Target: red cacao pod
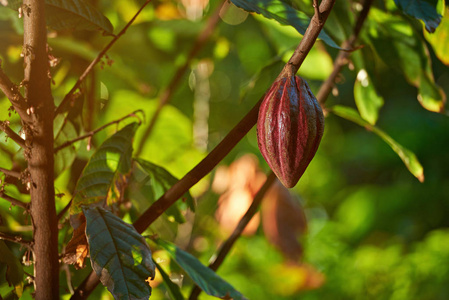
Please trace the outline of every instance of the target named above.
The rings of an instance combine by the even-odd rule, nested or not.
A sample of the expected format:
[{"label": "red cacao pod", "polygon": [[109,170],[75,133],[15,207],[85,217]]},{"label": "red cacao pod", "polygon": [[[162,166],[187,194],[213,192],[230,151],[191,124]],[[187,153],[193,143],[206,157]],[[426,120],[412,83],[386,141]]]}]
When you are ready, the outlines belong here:
[{"label": "red cacao pod", "polygon": [[324,129],[324,117],[320,106],[304,79],[298,76],[288,76],[275,81],[265,96],[260,106],[257,125],[258,143],[260,151],[270,167],[285,187],[290,188],[296,185],[302,175],[317,151]]}]

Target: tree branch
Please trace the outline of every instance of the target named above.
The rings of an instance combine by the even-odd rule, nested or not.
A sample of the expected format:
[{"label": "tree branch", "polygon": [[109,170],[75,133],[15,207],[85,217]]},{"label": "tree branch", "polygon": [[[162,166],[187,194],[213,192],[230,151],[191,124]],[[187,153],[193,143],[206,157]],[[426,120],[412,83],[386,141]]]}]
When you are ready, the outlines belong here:
[{"label": "tree branch", "polygon": [[24,139],[23,139],[11,129],[8,125],[9,122],[7,121],[0,121],[0,129],[5,132],[5,134],[15,142],[21,147],[24,149],[28,148]]},{"label": "tree branch", "polygon": [[[350,51],[340,50],[338,55],[334,62],[333,70],[331,74],[321,86],[316,98],[321,105],[324,105],[327,99],[335,84],[335,80],[340,73],[344,66],[348,63],[348,59],[351,53]],[[345,49],[354,49],[356,40],[357,40],[362,27],[367,17],[372,4],[374,0],[365,0],[362,5],[363,5],[362,10],[358,16],[353,31],[353,33],[349,39],[343,43],[342,48]]]},{"label": "tree branch", "polygon": [[85,70],[83,74],[79,78],[75,84],[65,97],[61,103],[58,107],[55,112],[55,116],[63,112],[65,108],[72,100],[73,95],[77,89],[81,86],[81,84],[94,67],[102,58],[106,53],[115,43],[126,31],[130,27],[137,17],[141,12],[152,0],[146,0],[145,2],[133,17],[125,26],[111,41],[98,55],[90,64]]},{"label": "tree branch", "polygon": [[124,120],[130,117],[137,117],[136,113],[140,112],[143,113],[143,111],[141,110],[137,110],[117,120],[115,120],[104,125],[100,127],[74,139],[66,142],[62,144],[54,149],[54,153],[56,153],[62,149],[67,147],[73,144],[78,141],[91,137],[98,132],[106,128],[111,125],[119,123]]},{"label": "tree branch", "polygon": [[4,173],[5,175],[19,179],[21,179],[21,173],[16,171],[11,170],[0,167],[0,172]]},{"label": "tree branch", "polygon": [[26,112],[28,108],[28,106],[25,99],[19,91],[18,87],[15,85],[3,71],[1,67],[1,59],[0,62],[0,89],[5,95],[9,100],[17,113],[18,113],[22,120],[26,121],[30,119]]},{"label": "tree branch", "polygon": [[185,62],[176,71],[170,82],[167,87],[163,90],[159,99],[158,105],[151,119],[149,124],[144,133],[140,143],[137,147],[135,153],[135,157],[139,156],[143,149],[145,142],[148,140],[162,109],[170,100],[179,85],[179,83],[189,66],[192,60],[198,53],[202,48],[210,37],[214,31],[214,30],[220,19],[220,12],[225,2],[222,2],[216,9],[209,19],[207,24],[197,38]]},{"label": "tree branch", "polygon": [[[277,179],[273,172],[270,172],[263,186],[259,190],[254,198],[252,203],[245,214],[240,220],[238,224],[232,233],[229,237],[220,247],[217,255],[213,261],[209,264],[209,268],[216,271],[222,263],[236,241],[241,235],[243,231],[248,224],[256,213],[263,199],[265,194],[274,182]],[[190,293],[189,300],[196,300],[201,292],[201,290],[196,284]]]},{"label": "tree branch", "polygon": [[0,240],[5,240],[17,243],[28,248],[28,249],[32,250],[33,242],[31,241],[25,240],[20,236],[11,236],[4,233],[0,232]]},{"label": "tree branch", "polygon": [[[257,122],[259,106],[264,97],[262,97],[248,113],[228,134],[202,161],[175,184],[163,195],[155,202],[135,221],[133,225],[140,234],[149,226],[167,209],[173,204],[187,191],[214,168],[234,147],[249,131]],[[295,52],[286,67],[284,67],[283,72],[288,68],[290,72],[296,68],[297,71],[315,42],[318,35],[322,27],[313,22],[311,22],[304,36]],[[88,296],[98,284],[99,280],[95,273],[91,272],[89,276],[79,285],[71,299],[86,299]],[[334,4],[335,0],[323,0],[320,6],[320,10],[324,24]],[[317,27],[317,29],[310,29]]]},{"label": "tree branch", "polygon": [[29,204],[16,199],[4,193],[4,191],[0,190],[0,197],[7,201],[9,201],[12,205],[21,207],[28,211],[29,208]]}]

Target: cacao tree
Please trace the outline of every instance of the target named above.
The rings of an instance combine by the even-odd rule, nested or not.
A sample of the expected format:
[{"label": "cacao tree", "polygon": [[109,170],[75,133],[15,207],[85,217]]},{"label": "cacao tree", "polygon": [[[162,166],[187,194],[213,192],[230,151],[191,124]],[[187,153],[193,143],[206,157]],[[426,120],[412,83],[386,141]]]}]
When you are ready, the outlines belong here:
[{"label": "cacao tree", "polygon": [[449,232],[447,228],[449,170],[446,95],[449,91],[449,24],[445,0],[390,1],[278,0],[178,1],[0,0],[0,126],[1,132],[0,157],[0,299],[84,299],[88,298],[141,299],[304,299],[447,299],[449,266]]}]

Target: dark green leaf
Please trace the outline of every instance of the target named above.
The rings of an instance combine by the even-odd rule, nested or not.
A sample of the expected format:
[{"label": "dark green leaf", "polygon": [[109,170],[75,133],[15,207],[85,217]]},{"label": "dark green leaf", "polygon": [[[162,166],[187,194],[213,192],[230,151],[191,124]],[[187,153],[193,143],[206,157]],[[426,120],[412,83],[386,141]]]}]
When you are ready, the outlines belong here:
[{"label": "dark green leaf", "polygon": [[148,299],[151,294],[151,288],[147,280],[154,277],[155,271],[155,266],[151,257],[151,251],[143,237],[136,231],[134,227],[128,224],[110,212],[100,207],[83,207],[83,211],[86,218],[86,234],[89,244],[90,257],[92,266],[101,281],[108,289],[113,294],[115,299]]},{"label": "dark green leaf", "polygon": [[23,289],[23,277],[24,273],[23,268],[19,260],[11,251],[3,240],[0,240],[0,262],[7,265],[6,275],[6,279],[10,285],[14,286],[15,292],[20,299]]},{"label": "dark green leaf", "polygon": [[169,254],[176,262],[191,278],[201,289],[209,295],[221,298],[228,296],[235,300],[246,299],[241,293],[236,290],[228,283],[220,277],[212,270],[204,265],[196,258],[190,254],[180,249],[175,245],[169,242],[159,239],[155,242],[169,253]]},{"label": "dark green leaf", "polygon": [[415,154],[398,143],[382,130],[372,125],[360,117],[356,110],[349,107],[347,107],[336,105],[329,110],[336,115],[353,122],[358,124],[363,127],[373,132],[383,139],[398,155],[404,163],[408,169],[420,182],[424,182],[424,177],[423,168],[417,158]]},{"label": "dark green leaf", "polygon": [[424,21],[426,30],[431,33],[437,28],[441,21],[441,15],[437,11],[436,7],[438,2],[437,0],[394,0],[398,8],[406,14],[421,20]]},{"label": "dark green leaf", "polygon": [[379,113],[379,109],[383,106],[384,102],[383,98],[378,95],[366,71],[364,70],[360,70],[357,76],[357,79],[354,85],[354,94],[355,102],[362,118],[369,122],[373,126],[377,121]]},{"label": "dark green leaf", "polygon": [[[152,202],[156,200],[161,196],[173,185],[179,180],[175,177],[165,169],[159,166],[147,161],[143,159],[135,159],[143,169],[147,176],[142,180],[142,183],[150,188],[150,194],[148,195],[151,199]],[[176,207],[172,206],[167,210],[166,214],[173,216],[177,222],[182,223],[186,221],[180,210],[184,210],[183,203],[178,201]],[[183,195],[182,199],[188,206],[192,211],[195,211],[195,207],[194,200],[188,191]]]},{"label": "dark green leaf", "polygon": [[[311,20],[306,14],[295,9],[286,2],[279,0],[231,0],[232,3],[238,7],[250,12],[254,12],[260,14],[269,19],[273,19],[284,25],[291,25],[303,36]],[[335,48],[339,48],[337,44],[323,31],[320,32],[319,38],[323,40],[328,45]]]},{"label": "dark green leaf", "polygon": [[[46,17],[48,26],[49,26],[56,30],[101,30],[105,33],[111,35],[113,34],[113,27],[109,20],[94,6],[88,0],[46,0]],[[7,7],[16,10],[22,5],[22,0],[8,0]],[[25,14],[27,12],[23,9]]]},{"label": "dark green leaf", "polygon": [[161,275],[163,279],[163,282],[166,286],[168,291],[171,296],[172,299],[177,300],[184,300],[184,298],[182,294],[181,293],[179,286],[172,282],[167,274],[160,265],[155,262],[154,263],[155,265]]},{"label": "dark green leaf", "polygon": [[105,201],[116,180],[118,175],[128,173],[130,170],[132,154],[132,141],[139,123],[131,123],[116,133],[105,141],[92,156],[84,169],[75,189],[73,201],[70,211],[71,215],[77,214],[81,212],[81,206],[97,203]]}]

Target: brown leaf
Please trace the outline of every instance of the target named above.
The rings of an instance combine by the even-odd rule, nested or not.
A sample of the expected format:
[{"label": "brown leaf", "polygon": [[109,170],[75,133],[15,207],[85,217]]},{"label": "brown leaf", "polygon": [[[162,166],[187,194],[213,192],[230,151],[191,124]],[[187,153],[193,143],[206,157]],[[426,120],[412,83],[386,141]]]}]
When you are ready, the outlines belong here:
[{"label": "brown leaf", "polygon": [[85,267],[85,259],[88,255],[88,244],[87,239],[85,234],[86,224],[86,220],[83,214],[82,216],[82,222],[79,227],[74,230],[73,235],[71,239],[67,245],[65,249],[65,253],[63,258],[63,262],[67,264],[73,264],[77,270]]},{"label": "brown leaf", "polygon": [[298,239],[302,235],[306,233],[307,229],[307,224],[305,215],[303,210],[299,203],[294,199],[288,190],[277,180],[268,191],[263,201],[261,211],[263,228],[268,241],[280,249],[287,259],[296,262],[301,259],[303,252],[302,246]]}]

